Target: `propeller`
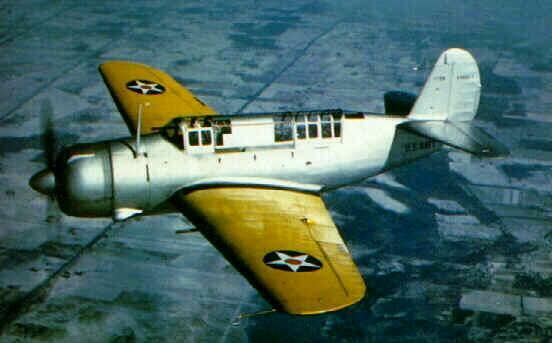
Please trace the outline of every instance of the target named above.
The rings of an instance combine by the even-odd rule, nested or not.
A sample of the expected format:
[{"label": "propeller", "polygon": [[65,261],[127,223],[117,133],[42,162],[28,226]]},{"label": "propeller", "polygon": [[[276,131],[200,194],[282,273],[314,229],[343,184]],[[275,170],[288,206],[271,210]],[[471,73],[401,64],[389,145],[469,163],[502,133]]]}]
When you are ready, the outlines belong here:
[{"label": "propeller", "polygon": [[49,100],[45,100],[42,104],[41,111],[41,126],[43,134],[42,135],[42,146],[46,160],[46,164],[49,170],[54,171],[55,169],[56,147],[56,139],[55,132],[52,119],[52,113],[53,111],[51,103]]},{"label": "propeller", "polygon": [[55,131],[52,119],[53,110],[51,102],[47,99],[42,102],[40,115],[42,135],[41,142],[46,162],[46,169],[43,170],[33,175],[29,182],[30,186],[37,192],[47,195],[48,199],[46,211],[46,220],[49,222],[54,222],[59,220],[60,216],[55,204],[55,197],[56,181],[55,174],[56,144],[57,146]]}]

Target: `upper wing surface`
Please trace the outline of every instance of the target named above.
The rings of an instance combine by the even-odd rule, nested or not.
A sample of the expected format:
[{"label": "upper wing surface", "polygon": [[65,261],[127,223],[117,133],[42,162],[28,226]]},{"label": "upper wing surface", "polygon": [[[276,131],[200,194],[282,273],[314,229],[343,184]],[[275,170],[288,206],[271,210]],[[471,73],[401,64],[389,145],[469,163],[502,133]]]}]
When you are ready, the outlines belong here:
[{"label": "upper wing surface", "polygon": [[293,314],[314,314],[337,310],[359,301],[365,295],[365,284],[323,202],[319,196],[290,190],[235,186],[194,190],[178,193],[175,198],[177,206],[212,243],[265,297],[275,308]]},{"label": "upper wing surface", "polygon": [[101,64],[99,70],[119,110],[132,134],[136,132],[138,117],[139,105],[143,106],[141,129],[141,133],[150,133],[155,128],[163,126],[176,117],[188,115],[210,115],[216,113],[212,108],[205,104],[184,87],[167,74],[159,70],[143,64],[123,61],[111,61]]}]

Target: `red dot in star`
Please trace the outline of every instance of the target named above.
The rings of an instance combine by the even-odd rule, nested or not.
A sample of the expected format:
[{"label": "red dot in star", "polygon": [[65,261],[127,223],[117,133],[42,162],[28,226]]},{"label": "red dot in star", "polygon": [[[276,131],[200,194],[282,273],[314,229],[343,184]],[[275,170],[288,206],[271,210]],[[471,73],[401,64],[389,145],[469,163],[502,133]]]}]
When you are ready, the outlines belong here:
[{"label": "red dot in star", "polygon": [[294,259],[288,259],[284,261],[287,263],[293,265],[300,265],[302,262],[298,260]]}]

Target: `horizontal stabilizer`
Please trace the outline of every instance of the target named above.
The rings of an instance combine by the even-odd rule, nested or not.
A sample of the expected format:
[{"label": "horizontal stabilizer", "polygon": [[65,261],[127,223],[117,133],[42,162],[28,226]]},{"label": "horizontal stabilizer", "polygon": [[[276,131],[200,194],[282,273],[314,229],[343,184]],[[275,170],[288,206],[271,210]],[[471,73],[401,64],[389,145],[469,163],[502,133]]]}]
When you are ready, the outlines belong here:
[{"label": "horizontal stabilizer", "polygon": [[508,149],[502,144],[482,130],[476,127],[469,122],[428,121],[410,121],[399,125],[399,127],[420,135],[427,137],[445,144],[479,156],[488,157],[502,157],[508,155]]}]

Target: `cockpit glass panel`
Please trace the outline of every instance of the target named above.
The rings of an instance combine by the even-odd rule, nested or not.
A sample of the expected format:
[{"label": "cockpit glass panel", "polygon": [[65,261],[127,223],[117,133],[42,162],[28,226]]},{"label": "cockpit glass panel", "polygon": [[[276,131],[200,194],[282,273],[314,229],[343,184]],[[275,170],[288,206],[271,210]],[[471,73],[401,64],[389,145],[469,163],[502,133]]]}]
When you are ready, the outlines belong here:
[{"label": "cockpit glass panel", "polygon": [[308,127],[308,132],[309,138],[314,138],[318,137],[318,125],[316,124],[309,124]]},{"label": "cockpit glass panel", "polygon": [[295,117],[295,121],[298,123],[304,122],[305,120],[305,119],[304,115],[296,115]]},{"label": "cockpit glass panel", "polygon": [[306,129],[304,124],[297,124],[296,128],[297,134],[297,139],[306,139]]},{"label": "cockpit glass panel", "polygon": [[325,114],[321,116],[321,120],[324,121],[328,122],[329,121],[331,120],[331,116],[327,114]]},{"label": "cockpit glass panel", "polygon": [[332,136],[332,130],[331,123],[329,122],[323,122],[321,125],[322,133],[322,137],[325,138],[331,138]]},{"label": "cockpit glass panel", "polygon": [[189,140],[189,145],[192,146],[199,146],[199,135],[198,131],[191,131],[188,136]]},{"label": "cockpit glass panel", "polygon": [[318,120],[318,115],[316,114],[309,114],[308,117],[308,121],[311,122],[317,122]]},{"label": "cockpit glass panel", "polygon": [[213,126],[215,138],[216,146],[220,146],[224,145],[224,135],[227,134],[231,134],[232,132],[231,124],[230,120],[218,120],[216,121],[215,121]]},{"label": "cockpit glass panel", "polygon": [[212,144],[212,137],[211,130],[202,130],[201,133],[201,138],[202,144],[203,146],[207,146]]},{"label": "cockpit glass panel", "polygon": [[279,119],[275,122],[274,131],[275,137],[275,141],[278,142],[293,141],[293,126],[292,117],[287,117],[289,118],[284,117],[284,118]]}]

